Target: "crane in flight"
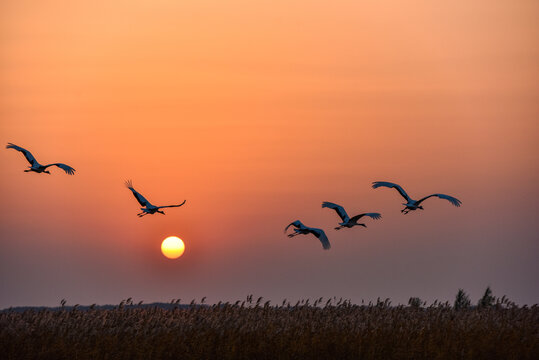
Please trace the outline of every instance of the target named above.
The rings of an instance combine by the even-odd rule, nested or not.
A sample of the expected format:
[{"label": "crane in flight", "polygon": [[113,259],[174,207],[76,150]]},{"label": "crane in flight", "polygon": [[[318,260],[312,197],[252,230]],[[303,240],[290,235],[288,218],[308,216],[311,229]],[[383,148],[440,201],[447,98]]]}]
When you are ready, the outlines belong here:
[{"label": "crane in flight", "polygon": [[408,212],[413,211],[419,209],[423,210],[423,208],[420,204],[427,199],[432,197],[436,197],[447,200],[453,205],[460,208],[462,202],[456,198],[448,195],[442,194],[432,194],[424,197],[418,200],[414,200],[409,197],[402,187],[397,184],[389,182],[379,181],[375,181],[372,186],[374,188],[382,187],[395,188],[400,194],[407,202],[402,204],[406,207],[400,211],[404,214],[407,214]]},{"label": "crane in flight", "polygon": [[35,158],[31,153],[31,152],[21,147],[11,143],[7,143],[9,144],[5,147],[8,149],[14,149],[20,152],[22,152],[25,157],[31,166],[23,172],[30,172],[43,173],[50,174],[50,172],[46,169],[51,166],[56,166],[65,171],[69,175],[74,175],[75,169],[65,164],[61,163],[55,163],[44,165],[39,164]]},{"label": "crane in flight", "polygon": [[185,204],[186,200],[185,200],[180,204],[176,205],[158,206],[153,205],[147,200],[138,192],[133,188],[131,180],[129,180],[124,183],[128,189],[132,191],[133,194],[141,206],[144,206],[139,210],[143,210],[136,216],[142,217],[149,214],[159,213],[165,215],[165,213],[159,209],[165,208],[172,207],[179,207]]},{"label": "crane in flight", "polygon": [[284,231],[285,233],[290,226],[294,226],[294,233],[286,235],[291,238],[298,235],[303,234],[303,235],[312,234],[317,237],[320,241],[324,250],[327,250],[331,248],[331,245],[325,233],[322,229],[308,227],[304,225],[301,221],[297,220],[287,226]]},{"label": "crane in flight", "polygon": [[335,210],[341,219],[342,221],[337,228],[336,226],[334,230],[339,230],[345,227],[347,228],[351,228],[355,226],[360,226],[367,227],[365,224],[356,222],[362,217],[366,216],[376,220],[381,219],[381,213],[364,213],[353,216],[351,219],[343,207],[337,204],[326,201],[322,203],[322,208],[329,208]]}]

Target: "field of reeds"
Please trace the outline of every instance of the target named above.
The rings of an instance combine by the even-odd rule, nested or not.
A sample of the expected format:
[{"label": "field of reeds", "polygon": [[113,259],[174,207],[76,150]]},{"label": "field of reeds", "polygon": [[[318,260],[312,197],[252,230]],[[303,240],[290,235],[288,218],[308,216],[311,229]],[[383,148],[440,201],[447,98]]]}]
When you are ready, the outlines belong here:
[{"label": "field of reeds", "polygon": [[360,305],[344,301],[318,299],[313,303],[303,301],[293,304],[286,302],[276,305],[249,297],[245,301],[212,305],[194,304],[180,306],[176,300],[166,308],[155,306],[140,307],[127,300],[111,309],[66,307],[54,310],[50,309],[17,311],[7,310],[0,312],[0,353],[2,359],[235,359],[486,359],[539,359],[539,306],[521,307],[507,302],[499,302],[485,306],[468,306],[459,309],[447,303],[437,303],[427,306],[416,298],[412,298],[409,305],[391,306],[389,300]]}]

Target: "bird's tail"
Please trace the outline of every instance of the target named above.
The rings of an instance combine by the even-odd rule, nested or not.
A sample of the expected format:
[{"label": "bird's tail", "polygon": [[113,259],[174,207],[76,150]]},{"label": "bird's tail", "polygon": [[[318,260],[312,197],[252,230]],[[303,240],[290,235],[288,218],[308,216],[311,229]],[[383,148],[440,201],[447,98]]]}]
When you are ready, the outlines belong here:
[{"label": "bird's tail", "polygon": [[126,187],[130,189],[134,188],[133,187],[132,182],[131,180],[126,180],[125,183]]}]

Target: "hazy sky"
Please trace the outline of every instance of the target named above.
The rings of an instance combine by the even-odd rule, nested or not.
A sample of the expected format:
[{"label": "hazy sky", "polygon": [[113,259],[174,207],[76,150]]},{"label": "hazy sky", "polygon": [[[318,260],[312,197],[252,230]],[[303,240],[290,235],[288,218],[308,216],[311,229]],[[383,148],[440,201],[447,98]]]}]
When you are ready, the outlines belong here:
[{"label": "hazy sky", "polygon": [[[52,175],[25,173],[26,159],[14,150],[1,149],[0,308],[22,305],[57,305],[63,297],[71,304],[116,303],[128,297],[147,302],[208,297],[209,302],[243,299],[248,293],[274,300],[337,296],[358,302],[382,297],[405,303],[411,296],[452,301],[459,287],[465,289],[475,302],[487,286],[519,303],[539,303],[539,186],[539,5],[538,1],[275,1],[108,1],[16,1],[0,4],[0,145],[11,142],[29,149],[41,163],[64,162],[78,170],[74,177],[52,168]],[[369,187],[376,180],[398,182],[415,198],[439,191],[463,200],[461,209],[436,198],[424,202],[425,211],[401,215],[402,199],[394,189]],[[333,231],[338,219],[333,211],[320,208],[323,201],[339,202],[353,215],[362,212],[382,212],[382,221],[367,220],[368,227]],[[139,205],[122,183],[127,179],[154,204],[169,204],[187,199],[186,206],[138,219]],[[326,230],[333,246],[325,252],[312,236],[285,237],[283,228],[294,219]],[[168,260],[159,252],[162,239],[175,234],[186,242],[186,253],[178,260]]]}]

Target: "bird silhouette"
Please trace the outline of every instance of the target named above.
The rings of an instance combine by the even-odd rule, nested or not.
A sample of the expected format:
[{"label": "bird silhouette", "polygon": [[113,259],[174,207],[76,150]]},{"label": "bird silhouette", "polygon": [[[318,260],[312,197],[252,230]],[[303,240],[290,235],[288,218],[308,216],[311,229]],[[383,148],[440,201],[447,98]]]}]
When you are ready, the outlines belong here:
[{"label": "bird silhouette", "polygon": [[372,186],[374,188],[382,187],[395,188],[407,202],[402,204],[406,207],[400,211],[404,214],[407,214],[408,212],[413,211],[419,209],[423,210],[423,208],[420,204],[427,199],[431,197],[436,197],[447,200],[452,204],[457,207],[461,206],[462,202],[456,198],[448,195],[442,194],[432,194],[422,198],[418,200],[414,200],[409,197],[402,187],[397,184],[389,182],[379,181],[375,181]]},{"label": "bird silhouette", "polygon": [[56,166],[60,168],[65,171],[69,175],[74,175],[75,169],[65,164],[61,163],[55,163],[44,165],[39,164],[35,158],[31,153],[31,152],[21,147],[11,143],[7,143],[9,144],[5,147],[8,149],[14,149],[20,152],[22,152],[25,157],[31,166],[23,172],[30,172],[43,173],[50,174],[50,172],[46,169],[51,166]]},{"label": "bird silhouette", "polygon": [[322,208],[329,208],[335,210],[341,219],[342,221],[337,228],[336,226],[334,230],[339,230],[345,227],[347,228],[351,228],[355,226],[359,226],[368,227],[362,223],[356,223],[359,219],[365,216],[371,217],[371,218],[376,220],[381,219],[381,213],[365,213],[353,216],[351,219],[343,207],[337,204],[326,201],[322,203]]},{"label": "bird silhouette", "polygon": [[144,206],[139,209],[143,211],[139,213],[138,212],[137,216],[142,217],[149,214],[159,213],[164,215],[166,214],[162,211],[159,210],[163,208],[174,207],[179,207],[185,204],[186,200],[185,200],[180,204],[176,205],[158,206],[153,205],[145,198],[138,192],[133,188],[131,180],[129,180],[124,183],[128,189],[132,191],[133,194],[141,206]]},{"label": "bird silhouette", "polygon": [[327,250],[331,248],[331,245],[325,233],[322,229],[308,227],[306,226],[298,220],[296,220],[287,226],[284,231],[285,233],[290,226],[294,226],[294,233],[286,235],[291,238],[298,235],[303,234],[303,235],[312,234],[317,237],[320,241],[322,245],[323,249]]}]

